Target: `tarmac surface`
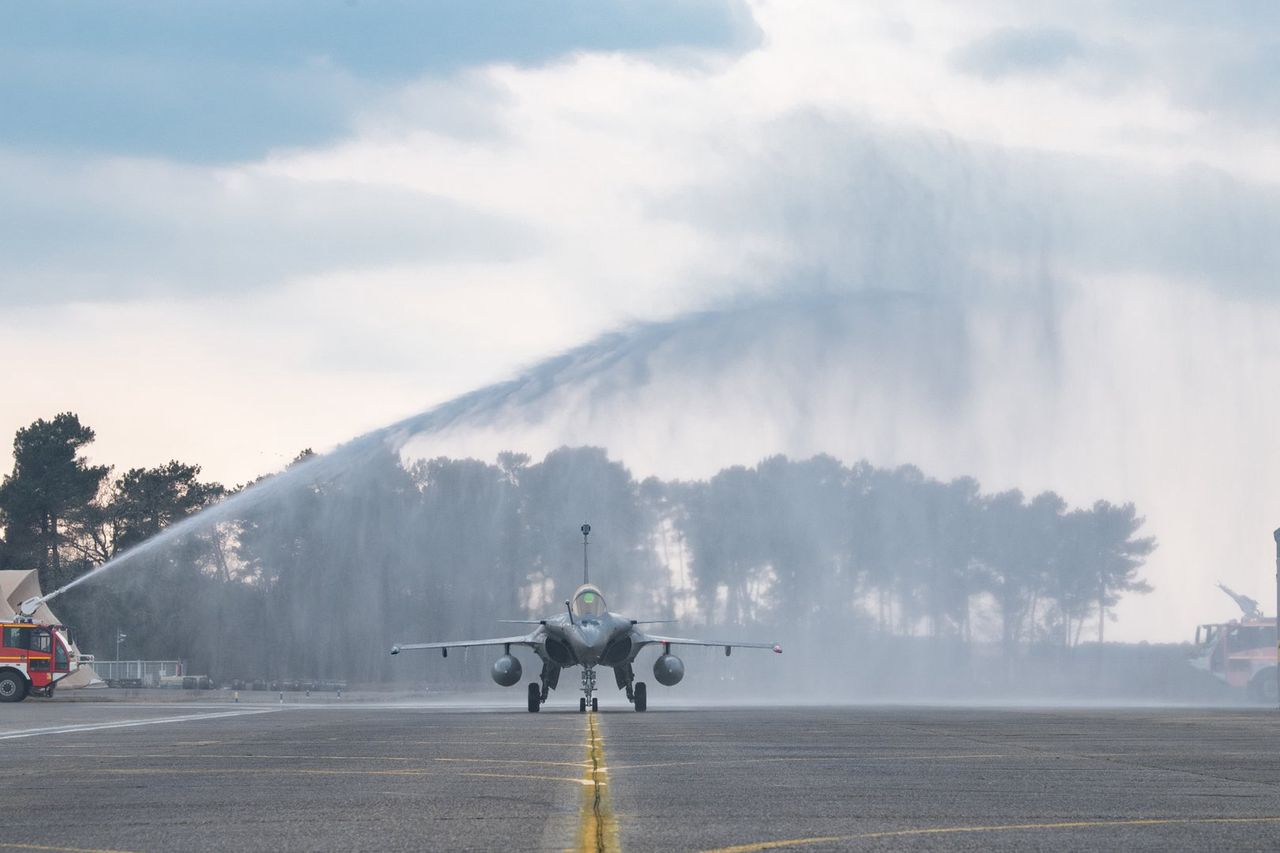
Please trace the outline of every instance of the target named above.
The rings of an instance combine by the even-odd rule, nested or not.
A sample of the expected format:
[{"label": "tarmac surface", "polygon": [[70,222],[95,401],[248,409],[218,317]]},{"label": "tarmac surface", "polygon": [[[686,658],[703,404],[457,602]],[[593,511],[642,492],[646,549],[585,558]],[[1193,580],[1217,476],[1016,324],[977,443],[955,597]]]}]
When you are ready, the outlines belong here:
[{"label": "tarmac surface", "polygon": [[4,763],[6,825],[0,835],[0,850],[504,850],[508,849],[741,850],[1275,850],[1280,848],[1280,715],[1272,710],[1149,709],[1075,710],[902,707],[670,708],[659,692],[645,715],[602,701],[601,713],[581,715],[560,696],[536,715],[523,711],[523,692],[508,691],[518,702],[481,707],[318,700],[292,703],[38,701],[0,706],[0,762]]}]

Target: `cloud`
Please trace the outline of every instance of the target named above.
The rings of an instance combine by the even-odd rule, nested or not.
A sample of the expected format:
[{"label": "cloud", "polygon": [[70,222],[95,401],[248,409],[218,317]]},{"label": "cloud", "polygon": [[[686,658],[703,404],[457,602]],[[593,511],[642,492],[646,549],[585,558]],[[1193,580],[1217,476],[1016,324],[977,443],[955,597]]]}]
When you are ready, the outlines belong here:
[{"label": "cloud", "polygon": [[[794,285],[973,292],[992,270],[1042,286],[1045,252],[1076,270],[1170,275],[1238,293],[1267,294],[1280,249],[1270,237],[1280,222],[1280,196],[1271,188],[1203,166],[1143,170],[1099,156],[1026,150],[858,117],[838,108],[753,109],[748,96],[754,80],[739,73],[762,57],[716,69],[676,70],[632,57],[585,55],[536,69],[503,68],[444,81],[417,79],[368,107],[358,135],[338,145],[277,155],[258,165],[209,168],[132,159],[0,155],[0,191],[10,202],[0,213],[0,296],[22,302],[131,299],[141,295],[246,291],[326,273],[405,267],[485,266],[489,277],[515,274],[511,261],[530,260],[518,273],[573,299],[587,297],[647,317],[699,303],[672,299],[675,292],[719,292]],[[933,252],[916,249],[927,236]]]},{"label": "cloud", "polygon": [[1186,0],[1131,0],[1120,3],[1076,3],[1065,13],[1060,3],[1023,3],[1017,23],[996,29],[965,42],[951,54],[952,66],[962,73],[988,81],[1065,78],[1080,88],[1104,95],[1132,86],[1159,93],[1174,109],[1192,112],[1250,130],[1272,131],[1280,122],[1280,5],[1251,1],[1209,4]]},{"label": "cloud", "polygon": [[348,132],[352,115],[378,94],[425,75],[450,76],[467,67],[492,63],[535,64],[575,51],[745,50],[757,43],[760,34],[742,0],[659,0],[643,3],[626,0],[501,0],[479,8],[464,0],[418,3],[402,0],[250,2],[192,2],[175,5],[128,0],[87,4],[56,2],[8,5],[0,14],[0,135],[9,145],[171,158],[198,163],[252,160],[274,148],[320,144]]},{"label": "cloud", "polygon": [[428,258],[436,262],[503,261],[529,255],[537,244],[536,226],[468,208],[465,204],[412,190],[340,181],[301,181],[251,170],[215,171],[143,161],[101,160],[70,166],[57,160],[0,156],[0,194],[7,202],[0,210],[0,298],[10,305],[93,301],[110,302],[174,294],[205,295],[275,288],[304,275],[353,269],[377,269]]},{"label": "cloud", "polygon": [[954,61],[957,69],[990,79],[1026,74],[1047,74],[1056,72],[1089,54],[1091,48],[1075,33],[1064,29],[1050,28],[1007,28],[995,31],[969,44],[957,52]]},{"label": "cloud", "polygon": [[[1122,2],[1102,2],[1094,4],[1107,16],[1128,25],[1187,33],[1224,32],[1242,36],[1255,36],[1280,30],[1280,6],[1268,0],[1235,0],[1214,4],[1208,4],[1195,0],[1122,0]],[[1059,8],[1055,2],[1047,5]]]},{"label": "cloud", "polygon": [[776,119],[758,130],[751,147],[741,152],[727,180],[696,182],[653,208],[679,218],[748,256],[756,280],[777,288],[804,285],[829,290],[860,289],[939,294],[970,301],[1018,293],[1041,300],[1055,277],[1119,274],[1158,277],[1237,296],[1280,300],[1274,279],[1280,267],[1280,188],[1244,181],[1215,169],[1193,165],[1169,173],[1135,169],[1100,158],[1013,150],[990,144],[959,140],[945,133],[902,129],[805,110]]},{"label": "cloud", "polygon": [[1212,61],[1187,63],[1179,67],[1172,96],[1177,103],[1203,113],[1247,127],[1271,132],[1280,127],[1280,38],[1261,45],[1243,45]]}]

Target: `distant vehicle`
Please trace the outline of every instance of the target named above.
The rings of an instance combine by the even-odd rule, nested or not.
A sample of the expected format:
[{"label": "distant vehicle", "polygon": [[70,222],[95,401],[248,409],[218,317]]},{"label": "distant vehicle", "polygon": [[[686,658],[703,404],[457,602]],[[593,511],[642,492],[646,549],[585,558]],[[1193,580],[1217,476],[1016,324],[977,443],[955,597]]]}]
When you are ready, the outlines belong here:
[{"label": "distant vehicle", "polygon": [[684,663],[670,651],[673,645],[687,645],[723,647],[727,656],[734,647],[770,649],[776,653],[783,651],[778,644],[687,639],[646,633],[637,629],[637,625],[667,622],[674,620],[631,620],[609,611],[600,589],[590,583],[586,555],[590,524],[581,526],[584,550],[584,582],[565,603],[567,612],[540,620],[500,620],[508,623],[538,625],[530,634],[492,639],[444,642],[399,644],[392,647],[391,655],[410,650],[440,649],[446,658],[449,649],[484,646],[503,646],[504,652],[493,665],[491,675],[496,683],[508,687],[517,684],[522,676],[522,665],[511,653],[511,646],[524,646],[532,649],[543,662],[539,682],[528,684],[528,712],[537,712],[557,684],[563,668],[582,666],[579,712],[599,710],[596,692],[596,666],[613,668],[616,683],[637,711],[644,712],[647,707],[646,683],[636,681],[633,664],[639,652],[648,645],[662,645],[662,652],[653,665],[654,677],[664,686],[675,686],[684,676]]},{"label": "distant vehicle", "polygon": [[1210,673],[1231,687],[1243,689],[1255,700],[1271,703],[1280,701],[1277,679],[1277,629],[1275,617],[1263,617],[1256,601],[1219,584],[1220,588],[1241,606],[1243,618],[1226,623],[1202,624],[1197,627],[1194,652],[1191,661],[1192,666]]},{"label": "distant vehicle", "polygon": [[20,702],[29,695],[51,697],[58,683],[77,670],[81,662],[92,663],[92,656],[76,654],[65,626],[38,623],[28,617],[19,616],[10,621],[0,622],[0,702]]}]

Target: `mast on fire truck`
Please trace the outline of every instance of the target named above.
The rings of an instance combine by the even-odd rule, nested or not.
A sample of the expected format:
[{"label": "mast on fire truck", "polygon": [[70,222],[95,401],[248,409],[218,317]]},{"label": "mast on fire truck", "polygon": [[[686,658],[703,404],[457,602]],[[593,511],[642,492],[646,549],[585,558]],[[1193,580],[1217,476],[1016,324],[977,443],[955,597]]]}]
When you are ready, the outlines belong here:
[{"label": "mast on fire truck", "polygon": [[[1273,535],[1276,545],[1276,584],[1277,606],[1277,625],[1280,629],[1280,529],[1276,529]],[[1278,631],[1277,636],[1276,658],[1277,662],[1276,670],[1277,688],[1277,700],[1280,701],[1280,631]]]}]

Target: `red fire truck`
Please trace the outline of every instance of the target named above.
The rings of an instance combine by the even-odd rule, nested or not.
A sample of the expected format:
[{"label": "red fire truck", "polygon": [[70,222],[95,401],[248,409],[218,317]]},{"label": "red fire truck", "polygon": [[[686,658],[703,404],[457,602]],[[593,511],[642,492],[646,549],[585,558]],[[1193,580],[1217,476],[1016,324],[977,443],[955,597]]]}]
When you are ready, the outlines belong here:
[{"label": "red fire truck", "polygon": [[65,626],[42,624],[19,617],[11,621],[0,622],[0,702],[20,702],[29,694],[40,696],[52,696],[56,684],[75,671],[88,656],[80,656],[75,653]]},{"label": "red fire truck", "polygon": [[1231,687],[1245,689],[1252,700],[1274,703],[1278,699],[1277,666],[1277,620],[1273,617],[1264,617],[1256,601],[1219,583],[1219,588],[1235,600],[1242,610],[1242,619],[1224,623],[1204,624],[1197,627],[1194,650],[1191,657],[1192,666],[1210,673]]}]

